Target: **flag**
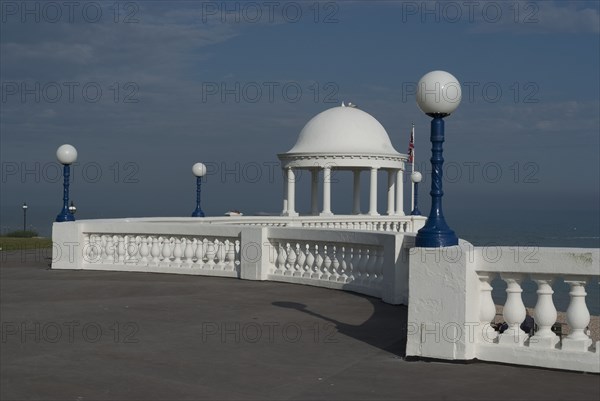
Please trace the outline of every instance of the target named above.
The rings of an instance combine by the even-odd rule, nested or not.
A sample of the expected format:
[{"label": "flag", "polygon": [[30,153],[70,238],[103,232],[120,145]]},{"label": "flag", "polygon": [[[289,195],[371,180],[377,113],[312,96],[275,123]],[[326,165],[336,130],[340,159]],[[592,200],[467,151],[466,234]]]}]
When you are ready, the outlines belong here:
[{"label": "flag", "polygon": [[408,163],[414,163],[414,124],[411,131],[409,146],[408,149]]}]

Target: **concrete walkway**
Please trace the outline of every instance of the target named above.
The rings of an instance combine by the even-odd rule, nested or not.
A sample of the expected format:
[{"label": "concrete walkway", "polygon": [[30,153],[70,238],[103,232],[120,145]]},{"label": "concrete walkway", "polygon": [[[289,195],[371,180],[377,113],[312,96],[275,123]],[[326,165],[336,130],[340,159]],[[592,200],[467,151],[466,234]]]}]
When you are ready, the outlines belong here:
[{"label": "concrete walkway", "polygon": [[600,376],[477,362],[465,364],[443,362],[407,361],[403,359],[406,318],[406,307],[387,305],[376,299],[345,292],[296,285],[217,278],[160,274],[48,270],[47,251],[0,252],[2,345],[1,354],[1,399],[120,400],[176,400],[191,399],[290,400],[471,399],[533,400],[566,399],[600,399]]}]

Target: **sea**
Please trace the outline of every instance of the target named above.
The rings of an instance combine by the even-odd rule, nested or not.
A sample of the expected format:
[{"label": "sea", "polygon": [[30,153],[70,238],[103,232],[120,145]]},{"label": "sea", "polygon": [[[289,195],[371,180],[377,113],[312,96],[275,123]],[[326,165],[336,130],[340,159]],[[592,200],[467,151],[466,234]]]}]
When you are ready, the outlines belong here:
[{"label": "sea", "polygon": [[[529,210],[521,213],[514,211],[503,214],[468,212],[447,216],[448,223],[460,238],[467,240],[476,246],[512,246],[535,247],[592,248],[600,248],[600,213],[596,211],[577,211],[554,213],[542,211]],[[566,311],[570,302],[569,286],[560,278],[555,281],[553,288],[553,300],[558,311]],[[587,297],[586,302],[591,315],[600,315],[600,286],[596,275],[586,286]],[[523,293],[522,297],[526,307],[534,307],[537,299],[535,282],[527,279],[522,282]],[[492,296],[496,304],[503,305],[506,300],[506,284],[498,278],[492,281]],[[596,265],[596,271],[600,271],[600,266]]]}]

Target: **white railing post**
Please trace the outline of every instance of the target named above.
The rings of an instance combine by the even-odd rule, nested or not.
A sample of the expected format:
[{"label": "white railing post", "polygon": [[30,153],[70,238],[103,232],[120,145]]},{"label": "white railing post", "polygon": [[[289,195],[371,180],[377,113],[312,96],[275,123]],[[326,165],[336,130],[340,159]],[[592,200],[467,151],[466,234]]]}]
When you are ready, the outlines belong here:
[{"label": "white railing post", "polygon": [[272,247],[268,240],[268,232],[269,228],[263,227],[248,226],[242,228],[241,233],[240,256],[240,278],[252,280],[266,280],[270,271],[272,266],[276,266],[277,269],[280,269],[277,258],[278,254],[277,250]]},{"label": "white railing post", "polygon": [[503,309],[503,315],[504,319],[508,325],[506,331],[499,335],[499,344],[522,346],[527,338],[527,334],[520,327],[521,323],[526,319],[526,310],[521,297],[522,289],[520,284],[522,279],[522,274],[501,274],[501,278],[507,283],[507,299]]},{"label": "white railing post", "polygon": [[493,289],[490,283],[496,275],[487,273],[478,273],[480,297],[479,301],[480,305],[479,316],[479,328],[478,332],[479,338],[478,337],[479,342],[488,343],[492,343],[497,338],[498,334],[491,325],[496,315],[496,308],[491,293]]},{"label": "white railing post", "polygon": [[564,281],[570,285],[570,303],[566,313],[567,315],[567,322],[570,327],[570,333],[562,342],[562,349],[574,351],[587,351],[592,343],[591,338],[584,332],[590,321],[590,314],[585,301],[586,294],[585,287],[587,280],[583,278],[568,278]]},{"label": "white railing post", "polygon": [[534,312],[534,320],[538,327],[537,332],[530,339],[529,346],[536,348],[554,348],[560,339],[551,329],[557,318],[557,312],[553,302],[552,295],[555,292],[552,290],[553,276],[536,276],[534,279],[538,287],[537,293],[538,297]]}]

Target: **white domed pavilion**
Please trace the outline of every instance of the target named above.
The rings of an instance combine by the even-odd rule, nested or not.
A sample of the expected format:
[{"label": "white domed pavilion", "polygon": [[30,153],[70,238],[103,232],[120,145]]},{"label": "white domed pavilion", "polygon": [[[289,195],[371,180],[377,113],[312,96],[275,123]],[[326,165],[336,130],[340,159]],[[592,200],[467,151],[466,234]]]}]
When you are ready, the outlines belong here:
[{"label": "white domed pavilion", "polygon": [[[360,179],[362,171],[370,171],[370,180],[369,215],[378,217],[377,204],[377,175],[379,171],[387,171],[387,215],[403,216],[403,172],[408,156],[395,150],[385,129],[373,116],[355,107],[342,105],[323,111],[311,119],[304,127],[300,133],[296,143],[289,151],[278,155],[286,174],[282,216],[298,216],[295,206],[295,169],[307,170],[311,171],[311,215],[333,216],[331,208],[331,170],[347,170],[354,172],[353,214],[361,214],[360,203]],[[323,194],[322,210],[318,209],[318,182],[320,170],[323,170]]]}]

